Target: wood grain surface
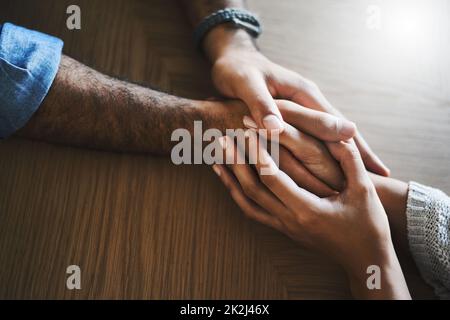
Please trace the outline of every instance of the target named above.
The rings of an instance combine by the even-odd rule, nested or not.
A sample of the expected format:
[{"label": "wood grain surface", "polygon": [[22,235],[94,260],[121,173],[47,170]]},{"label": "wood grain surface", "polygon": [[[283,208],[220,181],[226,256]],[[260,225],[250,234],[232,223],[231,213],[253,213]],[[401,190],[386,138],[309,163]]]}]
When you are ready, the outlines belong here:
[{"label": "wood grain surface", "polygon": [[[282,235],[246,219],[209,168],[205,166],[173,166],[168,158],[91,151],[14,139],[0,141],[0,298],[41,299],[261,299],[350,298],[349,289],[343,271],[323,256],[300,247]],[[344,0],[285,0],[281,1],[251,0],[248,6],[262,17],[265,32],[259,43],[262,51],[275,61],[315,80],[332,102],[357,124],[373,148],[391,168],[394,176],[404,180],[415,180],[450,192],[450,29],[450,4],[443,0],[401,2],[405,11],[424,4],[432,18],[424,31],[404,36],[383,24],[380,31],[367,28],[367,6],[374,3],[381,7],[388,23],[391,14],[396,15],[391,1]],[[154,86],[181,96],[204,98],[215,94],[210,81],[208,64],[192,46],[191,29],[183,11],[176,1],[151,0],[1,0],[0,19],[56,35],[65,41],[65,53],[105,73]],[[413,266],[405,260],[405,271],[413,296],[419,298],[433,297]],[[82,31],[69,31],[66,27],[66,9],[69,4],[78,4],[82,10]],[[74,263],[82,269],[82,290],[66,290],[66,268]]]}]

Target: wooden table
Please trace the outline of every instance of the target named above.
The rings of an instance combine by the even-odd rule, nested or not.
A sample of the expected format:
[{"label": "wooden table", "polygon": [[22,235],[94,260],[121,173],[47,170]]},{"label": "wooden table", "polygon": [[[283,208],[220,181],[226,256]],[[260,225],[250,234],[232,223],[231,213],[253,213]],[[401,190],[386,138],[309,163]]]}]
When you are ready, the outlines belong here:
[{"label": "wooden table", "polygon": [[[342,270],[323,256],[301,248],[282,235],[245,219],[210,169],[205,166],[173,166],[168,158],[91,151],[12,139],[0,142],[0,298],[188,299],[243,298],[249,299],[349,298],[349,290]],[[449,31],[450,5],[446,0],[418,1],[427,7],[417,12],[434,17],[399,26],[391,23],[403,21],[404,11],[414,17],[415,1],[395,9],[391,1],[348,0],[344,1],[251,0],[248,7],[260,14],[266,28],[259,45],[270,58],[316,81],[333,103],[358,124],[370,144],[392,169],[394,176],[406,180],[416,180],[450,192],[450,42]],[[9,21],[61,37],[65,42],[65,53],[105,73],[156,86],[175,94],[189,97],[204,98],[215,93],[210,82],[208,64],[192,46],[190,25],[176,1],[151,0],[41,0],[3,0],[1,6],[0,21]],[[414,297],[431,297],[429,288],[425,286],[414,268],[406,264],[405,271]],[[69,31],[66,27],[66,9],[69,4],[78,4],[82,11],[82,31]],[[82,273],[82,290],[66,290],[66,267],[73,264],[80,265]],[[381,30],[373,29],[373,11],[366,10],[374,2],[381,8]],[[416,23],[426,23],[426,28],[418,30]]]}]

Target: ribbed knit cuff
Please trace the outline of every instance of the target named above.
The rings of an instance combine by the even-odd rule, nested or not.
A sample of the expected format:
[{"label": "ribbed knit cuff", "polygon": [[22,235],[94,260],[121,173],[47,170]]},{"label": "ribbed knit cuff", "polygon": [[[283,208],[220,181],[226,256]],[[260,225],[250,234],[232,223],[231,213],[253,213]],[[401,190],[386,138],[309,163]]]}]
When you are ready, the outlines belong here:
[{"label": "ribbed knit cuff", "polygon": [[410,182],[408,194],[406,216],[407,214],[407,225],[409,245],[412,254],[420,271],[425,278],[429,276],[428,271],[431,270],[431,261],[427,249],[426,234],[427,210],[428,196],[429,192],[428,188],[415,182]]},{"label": "ribbed knit cuff", "polygon": [[435,289],[435,293],[441,298],[446,299],[450,299],[450,284],[449,235],[449,219],[450,213],[449,198],[442,192],[436,189],[424,186],[415,182],[410,182],[408,194],[406,215],[407,219],[408,240],[411,253],[420,272],[425,281]]}]

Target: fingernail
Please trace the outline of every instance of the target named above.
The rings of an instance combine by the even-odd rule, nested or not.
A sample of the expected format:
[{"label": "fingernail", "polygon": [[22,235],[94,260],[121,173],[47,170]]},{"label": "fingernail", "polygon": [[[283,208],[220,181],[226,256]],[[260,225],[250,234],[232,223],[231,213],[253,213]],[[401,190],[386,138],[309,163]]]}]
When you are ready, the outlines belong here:
[{"label": "fingernail", "polygon": [[258,127],[256,123],[256,122],[252,121],[254,120],[247,116],[244,116],[243,121],[244,126],[251,129],[258,129]]},{"label": "fingernail", "polygon": [[352,122],[347,120],[341,120],[340,123],[341,126],[339,130],[340,134],[350,137],[352,137],[355,135],[356,131],[356,127],[355,123]]},{"label": "fingernail", "polygon": [[282,131],[284,128],[284,126],[280,119],[277,116],[273,115],[268,115],[263,119],[263,123],[266,129],[269,130],[277,130]]},{"label": "fingernail", "polygon": [[221,176],[221,172],[219,167],[217,165],[213,165],[213,167],[212,167],[214,172],[220,177]]}]

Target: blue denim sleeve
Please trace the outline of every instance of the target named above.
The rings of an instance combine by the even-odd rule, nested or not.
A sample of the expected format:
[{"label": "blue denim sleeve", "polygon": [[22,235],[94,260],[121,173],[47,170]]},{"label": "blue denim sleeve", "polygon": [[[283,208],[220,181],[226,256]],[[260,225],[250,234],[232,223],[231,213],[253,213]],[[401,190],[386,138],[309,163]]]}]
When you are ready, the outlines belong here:
[{"label": "blue denim sleeve", "polygon": [[39,32],[33,31],[5,22],[0,28],[0,139],[8,137],[26,124],[41,104],[49,90],[58,70],[62,52],[63,42],[59,39]]}]

